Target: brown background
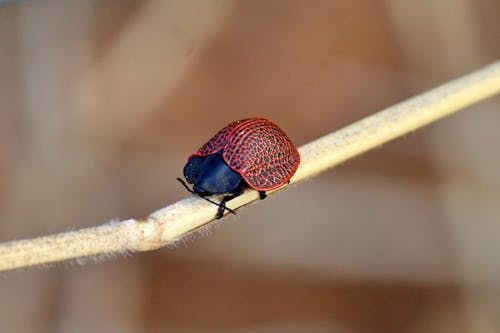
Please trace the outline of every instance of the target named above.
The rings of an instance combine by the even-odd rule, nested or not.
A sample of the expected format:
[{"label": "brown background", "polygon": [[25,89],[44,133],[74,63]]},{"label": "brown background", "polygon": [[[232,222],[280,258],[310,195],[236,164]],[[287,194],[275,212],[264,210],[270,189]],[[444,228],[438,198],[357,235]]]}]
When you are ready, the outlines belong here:
[{"label": "brown background", "polygon": [[[354,1],[160,1],[15,1],[0,6],[0,242],[100,224],[115,218],[141,217],[187,195],[176,181],[188,156],[221,127],[236,119],[255,116],[270,118],[279,124],[299,146],[390,105],[496,60],[500,54],[500,3],[494,0]],[[1,274],[0,280],[0,323],[2,332],[470,332],[500,332],[500,130],[499,98],[495,98],[366,154],[229,217],[207,236],[186,240],[178,248],[138,254],[98,264],[73,264]]]}]

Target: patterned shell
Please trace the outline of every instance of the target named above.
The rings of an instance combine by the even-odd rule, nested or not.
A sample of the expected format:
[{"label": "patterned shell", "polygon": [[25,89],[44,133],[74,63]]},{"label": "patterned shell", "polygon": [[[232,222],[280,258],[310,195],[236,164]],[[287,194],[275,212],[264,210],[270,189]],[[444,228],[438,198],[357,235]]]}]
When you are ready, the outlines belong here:
[{"label": "patterned shell", "polygon": [[252,118],[233,122],[222,129],[196,152],[190,159],[194,156],[205,156],[221,152],[225,161],[231,169],[239,173],[246,182],[253,188],[259,191],[268,191],[284,185],[293,175],[296,171],[300,162],[300,156],[297,149],[288,137],[277,125],[266,119]]}]

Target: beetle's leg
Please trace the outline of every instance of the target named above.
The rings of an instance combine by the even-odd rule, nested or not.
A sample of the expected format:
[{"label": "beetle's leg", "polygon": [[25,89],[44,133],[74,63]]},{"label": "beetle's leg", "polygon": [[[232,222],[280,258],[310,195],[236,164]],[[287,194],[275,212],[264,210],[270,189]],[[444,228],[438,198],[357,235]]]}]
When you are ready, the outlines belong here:
[{"label": "beetle's leg", "polygon": [[229,210],[225,205],[226,203],[227,202],[239,196],[244,193],[243,188],[241,184],[237,186],[235,190],[227,195],[224,196],[221,201],[217,212],[216,219],[221,219],[226,209]]},{"label": "beetle's leg", "polygon": [[265,199],[267,196],[266,192],[264,191],[259,191],[258,194],[259,192],[259,196],[260,200],[261,200]]}]

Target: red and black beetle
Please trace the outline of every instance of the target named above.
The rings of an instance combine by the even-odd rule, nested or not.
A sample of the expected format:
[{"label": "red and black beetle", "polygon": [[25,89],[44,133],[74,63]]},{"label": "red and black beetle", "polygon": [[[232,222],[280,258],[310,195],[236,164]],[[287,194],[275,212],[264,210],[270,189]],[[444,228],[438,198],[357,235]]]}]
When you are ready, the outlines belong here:
[{"label": "red and black beetle", "polygon": [[178,178],[189,191],[204,198],[213,194],[229,194],[224,196],[220,204],[208,200],[220,207],[215,218],[221,218],[226,209],[233,212],[225,206],[226,202],[242,194],[244,186],[248,185],[258,191],[262,200],[266,197],[265,192],[282,186],[287,183],[296,171],[300,162],[300,156],[297,149],[285,133],[275,124],[269,120],[260,118],[251,118],[233,122],[223,128],[195,153],[189,157],[188,161],[183,170],[187,182],[194,185],[192,191]]}]

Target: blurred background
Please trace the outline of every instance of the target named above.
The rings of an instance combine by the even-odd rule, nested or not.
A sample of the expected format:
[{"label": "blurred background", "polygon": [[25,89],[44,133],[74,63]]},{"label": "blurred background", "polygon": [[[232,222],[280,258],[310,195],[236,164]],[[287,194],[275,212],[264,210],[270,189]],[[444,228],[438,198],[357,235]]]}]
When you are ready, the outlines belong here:
[{"label": "blurred background", "polygon": [[[101,224],[112,219],[140,218],[188,195],[175,178],[181,175],[186,158],[225,124],[246,117],[266,117],[278,123],[299,146],[393,104],[492,62],[500,56],[500,2],[495,0],[351,1],[130,0],[96,1],[8,1],[0,5],[0,242]],[[0,320],[2,332],[455,332],[500,332],[500,130],[500,99],[494,98],[368,153],[224,219],[208,236],[188,239],[177,248],[137,254],[98,264],[65,264],[0,274]]]}]

